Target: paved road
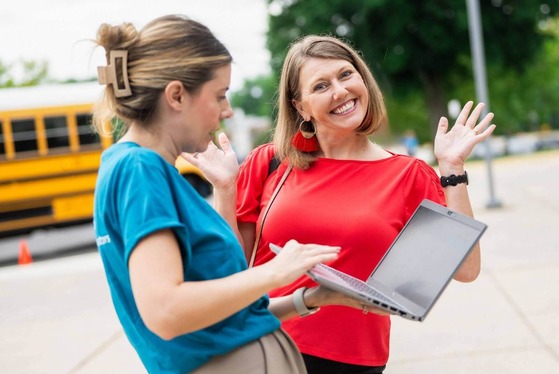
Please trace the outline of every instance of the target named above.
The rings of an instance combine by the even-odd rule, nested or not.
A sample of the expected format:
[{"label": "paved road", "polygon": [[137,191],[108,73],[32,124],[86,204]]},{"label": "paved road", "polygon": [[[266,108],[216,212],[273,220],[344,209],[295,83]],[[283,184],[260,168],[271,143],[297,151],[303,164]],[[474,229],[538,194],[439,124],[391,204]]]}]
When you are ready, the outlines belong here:
[{"label": "paved road", "polygon": [[[483,268],[479,279],[471,284],[452,283],[424,323],[394,318],[391,356],[386,374],[441,374],[456,373],[481,374],[492,373],[523,374],[527,373],[550,374],[559,372],[559,228],[559,151],[555,151],[493,160],[496,196],[504,205],[499,209],[486,209],[489,198],[486,164],[482,161],[469,162],[467,168],[470,175],[470,190],[476,218],[490,225],[482,240]],[[142,366],[123,334],[113,311],[100,260],[95,252],[54,260],[35,262],[26,266],[0,267],[0,367],[2,372],[11,374],[48,373],[144,373]]]}]

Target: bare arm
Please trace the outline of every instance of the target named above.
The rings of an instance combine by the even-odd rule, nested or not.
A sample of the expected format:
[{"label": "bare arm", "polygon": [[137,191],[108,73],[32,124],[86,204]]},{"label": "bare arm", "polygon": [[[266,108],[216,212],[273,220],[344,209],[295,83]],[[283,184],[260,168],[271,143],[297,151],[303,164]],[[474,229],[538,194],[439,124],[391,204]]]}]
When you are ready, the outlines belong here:
[{"label": "bare arm", "polygon": [[[332,305],[348,306],[356,309],[363,310],[363,304],[357,300],[322,286],[318,286],[308,289],[304,294],[304,303],[309,309],[317,307],[322,307]],[[289,295],[270,299],[269,310],[281,320],[286,320],[298,316],[298,314],[293,305],[293,295]],[[371,306],[367,306],[367,312],[369,312],[381,315],[389,315],[390,313],[382,309],[376,308]]]},{"label": "bare arm", "polygon": [[[495,130],[495,125],[490,124],[494,114],[490,113],[478,123],[484,104],[478,104],[470,114],[474,102],[468,102],[464,107],[458,117],[454,126],[448,132],[448,120],[444,117],[440,120],[435,141],[435,153],[439,166],[439,172],[441,176],[458,175],[463,175],[465,170],[464,163],[474,146],[486,139]],[[473,213],[466,184],[459,184],[455,186],[449,186],[445,188],[445,197],[449,208],[473,218]],[[479,242],[474,248],[454,277],[457,281],[470,282],[478,277],[481,267],[481,258]]]},{"label": "bare arm", "polygon": [[317,263],[332,260],[337,257],[340,248],[315,245],[302,245],[294,241],[288,242],[281,254],[266,264],[219,279],[196,282],[185,282],[183,278],[181,257],[176,239],[171,230],[164,230],[150,235],[140,242],[131,254],[129,262],[130,279],[135,300],[142,319],[148,328],[163,339],[171,339],[180,335],[207,327],[222,320],[244,308],[272,289],[280,287],[292,282]]},{"label": "bare arm", "polygon": [[238,227],[241,239],[241,243],[243,247],[245,254],[246,259],[247,257],[247,263],[249,262],[252,255],[253,249],[255,243],[256,237],[256,223],[250,223],[238,222]]}]

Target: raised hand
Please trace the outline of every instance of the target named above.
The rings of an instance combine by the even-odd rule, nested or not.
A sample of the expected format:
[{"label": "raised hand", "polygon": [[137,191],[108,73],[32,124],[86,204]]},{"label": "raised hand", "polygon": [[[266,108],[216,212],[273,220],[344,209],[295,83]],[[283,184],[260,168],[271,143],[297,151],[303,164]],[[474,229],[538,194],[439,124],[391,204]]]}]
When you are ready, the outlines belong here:
[{"label": "raised hand", "polygon": [[472,112],[473,102],[469,100],[464,106],[456,120],[455,125],[449,130],[448,118],[443,117],[440,119],[434,143],[434,154],[440,164],[443,162],[450,165],[463,165],[465,161],[469,156],[476,145],[489,137],[494,130],[496,126],[490,123],[493,118],[493,113],[488,113],[478,124],[478,120],[484,107],[485,103],[479,103]]},{"label": "raised hand", "polygon": [[235,185],[239,167],[237,157],[226,134],[222,132],[218,134],[218,140],[220,147],[218,147],[212,142],[210,142],[205,152],[199,152],[192,154],[186,152],[181,154],[184,159],[200,169],[209,182],[217,189],[224,189],[229,188]]}]

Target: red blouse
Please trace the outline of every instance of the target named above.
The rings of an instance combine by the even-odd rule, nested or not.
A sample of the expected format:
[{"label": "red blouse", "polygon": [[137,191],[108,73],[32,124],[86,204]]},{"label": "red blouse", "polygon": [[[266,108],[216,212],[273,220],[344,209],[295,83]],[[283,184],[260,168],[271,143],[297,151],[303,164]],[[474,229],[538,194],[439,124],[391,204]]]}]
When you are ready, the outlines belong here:
[{"label": "red blouse", "polygon": [[[320,158],[307,170],[292,170],[272,205],[265,222],[255,261],[255,266],[266,262],[274,256],[267,246],[272,242],[282,246],[291,238],[303,243],[316,243],[342,247],[339,257],[329,265],[365,281],[424,197],[445,205],[444,193],[435,170],[420,159],[395,154],[389,158],[373,161],[341,160]],[[372,366],[382,366],[388,362],[390,327],[390,317],[371,314],[364,315],[360,310],[339,306],[322,307],[320,312],[304,318],[296,317],[284,322],[282,327],[289,333],[303,353],[350,364]],[[260,223],[261,215],[285,169],[283,164],[268,177],[269,162],[274,153],[272,144],[267,144],[259,147],[250,153],[241,167],[238,183],[237,216],[239,222]],[[301,286],[313,287],[316,283],[304,276],[288,286],[270,292],[271,297],[291,294]]]}]

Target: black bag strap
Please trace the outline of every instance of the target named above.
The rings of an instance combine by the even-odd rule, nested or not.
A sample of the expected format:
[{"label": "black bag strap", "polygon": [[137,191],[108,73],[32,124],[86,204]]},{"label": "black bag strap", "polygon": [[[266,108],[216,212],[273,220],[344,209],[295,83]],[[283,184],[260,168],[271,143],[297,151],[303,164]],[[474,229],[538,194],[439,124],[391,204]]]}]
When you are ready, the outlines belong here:
[{"label": "black bag strap", "polygon": [[269,163],[268,172],[268,177],[278,168],[281,162],[280,161],[275,155],[270,161]]}]

